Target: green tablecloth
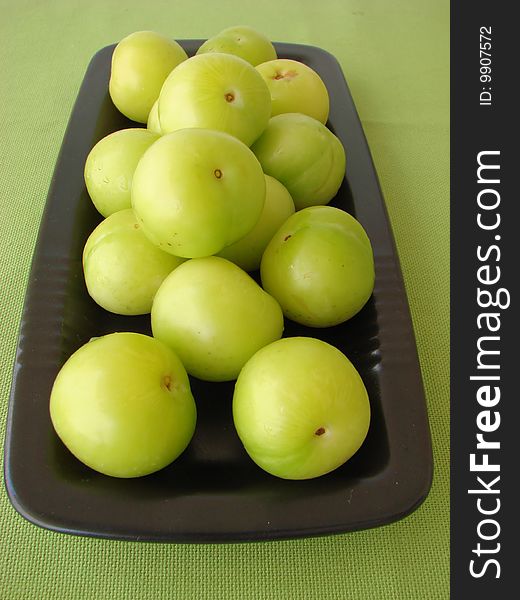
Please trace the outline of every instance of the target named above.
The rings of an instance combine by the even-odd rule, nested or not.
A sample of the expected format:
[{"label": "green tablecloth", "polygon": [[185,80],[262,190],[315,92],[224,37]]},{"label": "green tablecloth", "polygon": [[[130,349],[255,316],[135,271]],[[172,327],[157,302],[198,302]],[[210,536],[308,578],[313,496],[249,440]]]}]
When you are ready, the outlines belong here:
[{"label": "green tablecloth", "polygon": [[9,503],[4,486],[0,487],[0,599],[94,598],[105,599],[219,598],[362,599],[435,599],[448,597],[449,563],[449,336],[449,211],[449,5],[447,0],[221,0],[217,2],[198,0],[93,0],[1,1],[0,105],[1,109],[0,178],[0,370],[0,435],[3,440],[18,326],[33,249],[48,187],[71,108],[90,58],[99,49],[136,30],[153,29],[178,38],[207,37],[232,24],[251,24],[274,40],[304,43],[324,47],[338,58],[348,79],[375,161],[391,217],[411,305],[426,390],[434,446],[435,474],[432,490],[425,503],[407,519],[382,528],[332,537],[240,545],[168,545],[127,543],[65,536],[39,529],[18,516]]}]

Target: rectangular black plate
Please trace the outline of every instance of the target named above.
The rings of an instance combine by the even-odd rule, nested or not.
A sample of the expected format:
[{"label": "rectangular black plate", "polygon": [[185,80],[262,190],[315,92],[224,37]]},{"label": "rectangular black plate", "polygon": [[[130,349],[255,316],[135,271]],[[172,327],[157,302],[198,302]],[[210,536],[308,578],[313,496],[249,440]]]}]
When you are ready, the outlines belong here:
[{"label": "rectangular black plate", "polygon": [[[80,463],[68,452],[53,431],[48,410],[49,395],[56,374],[69,355],[93,336],[128,330],[151,334],[149,317],[117,317],[99,309],[86,293],[80,259],[85,240],[100,220],[86,192],[83,177],[84,160],[95,143],[110,132],[134,125],[117,112],[107,92],[113,46],[104,48],[92,58],[74,107],[53,176],[38,238],[22,318],[11,393],[5,450],[5,481],[12,504],[28,520],[40,526],[61,532],[133,540],[204,542],[273,539],[344,532],[386,524],[406,516],[422,502],[430,489],[433,466],[427,411],[408,304],[390,226],[369,149],[340,66],[332,55],[316,47],[277,43],[278,56],[300,60],[315,69],[322,76],[332,99],[328,126],[341,140],[347,152],[347,175],[333,204],[354,214],[365,227],[374,247],[377,284],[372,298],[358,315],[341,326],[321,330],[309,329],[286,320],[285,336],[304,335],[319,337],[341,349],[359,370],[370,395],[372,418],[369,434],[360,451],[342,467],[323,477],[306,481],[285,481],[264,473],[247,457],[234,430],[231,414],[232,384],[210,384],[191,379],[199,412],[196,433],[186,452],[170,466],[153,475],[133,480],[114,479],[97,473]],[[190,55],[200,46],[201,40],[180,41]]]}]

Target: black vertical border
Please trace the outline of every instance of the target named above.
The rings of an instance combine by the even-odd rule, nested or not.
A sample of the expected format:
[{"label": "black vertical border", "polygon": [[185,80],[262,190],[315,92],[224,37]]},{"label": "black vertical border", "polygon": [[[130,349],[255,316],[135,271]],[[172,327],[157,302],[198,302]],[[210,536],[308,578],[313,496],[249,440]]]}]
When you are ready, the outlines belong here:
[{"label": "black vertical border", "polygon": [[[520,422],[518,415],[520,370],[518,340],[520,333],[517,309],[520,250],[520,193],[516,178],[520,172],[519,125],[520,107],[516,101],[519,57],[517,23],[513,15],[514,3],[475,0],[463,1],[452,0],[451,7],[451,598],[472,600],[512,598],[517,596],[515,581],[520,565],[516,543],[520,506],[517,489],[520,454]],[[499,404],[488,410],[500,412],[500,425],[496,432],[484,434],[486,439],[500,441],[500,450],[488,450],[489,462],[500,464],[500,472],[480,473],[470,471],[470,455],[475,452],[480,462],[483,452],[477,450],[478,414],[484,409],[476,400],[477,389],[486,382],[471,381],[469,377],[491,372],[477,369],[477,340],[487,332],[478,328],[477,319],[480,312],[499,312],[500,330],[494,334],[501,338],[494,348],[501,352],[493,357],[501,364],[499,369],[501,398]],[[490,264],[494,276],[499,265],[501,277],[498,284],[487,288],[494,293],[500,287],[509,290],[511,298],[510,308],[478,308],[477,287],[486,288],[477,279],[478,267]],[[477,224],[478,207],[477,196],[484,187],[492,187],[500,193],[500,226],[494,231],[483,231]],[[483,151],[501,151],[490,160],[500,163],[500,184],[484,186],[477,181],[478,154]],[[480,27],[491,27],[491,82],[480,81]],[[501,532],[495,540],[480,539],[478,532],[479,525],[485,518],[497,520]],[[467,490],[482,489],[478,476],[488,483],[499,475],[501,480],[492,488],[501,490],[499,494],[470,494]],[[480,106],[480,93],[490,86],[492,94],[492,106]],[[487,261],[479,261],[476,248],[481,245],[481,257],[492,244],[499,246],[499,251],[492,251]],[[484,535],[493,536],[497,529],[492,523],[485,523],[479,527]],[[482,515],[477,506],[480,497],[483,510],[493,510],[500,499],[500,510],[494,515]],[[469,573],[472,559],[474,572],[482,575],[476,578]],[[500,567],[495,563],[485,564],[488,559],[496,559]],[[477,554],[479,544],[486,552]]]}]

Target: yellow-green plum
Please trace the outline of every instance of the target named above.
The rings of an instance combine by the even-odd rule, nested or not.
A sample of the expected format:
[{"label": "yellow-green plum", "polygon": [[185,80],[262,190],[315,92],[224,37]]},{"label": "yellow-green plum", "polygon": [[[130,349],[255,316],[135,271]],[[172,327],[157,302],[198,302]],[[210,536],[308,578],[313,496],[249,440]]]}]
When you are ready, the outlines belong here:
[{"label": "yellow-green plum", "polygon": [[162,132],[159,119],[158,110],[158,100],[156,100],[150,111],[147,122],[147,129],[153,133],[160,135],[162,135]]},{"label": "yellow-green plum", "polygon": [[129,35],[119,42],[114,51],[112,58],[109,91],[112,100],[118,110],[130,119],[142,123],[146,123],[151,109],[158,97],[165,79],[176,66],[187,59],[187,55],[183,48],[174,40],[155,32],[149,31],[139,31]]},{"label": "yellow-green plum", "polygon": [[374,262],[371,244],[363,227],[354,217],[342,210],[329,206],[308,207],[292,215],[276,233],[268,245],[262,257],[261,276],[264,289],[278,300],[286,317],[301,324],[313,327],[328,327],[344,322],[359,312],[371,295],[374,287]]},{"label": "yellow-green plum", "polygon": [[196,420],[196,408],[186,371],[174,352],[152,337],[134,333],[115,333],[93,339],[78,350],[68,359],[59,372],[53,386],[50,399],[50,415],[55,430],[67,448],[81,461],[93,469],[107,475],[124,478],[143,476],[159,470],[171,463],[184,451],[193,436]]},{"label": "yellow-green plum", "polygon": [[150,313],[154,296],[163,281],[184,259],[168,254],[152,243],[144,234],[132,210],[127,209],[113,214],[99,224],[89,237],[83,251],[83,265],[85,280],[89,294],[100,306],[113,313],[125,315],[136,315]]},{"label": "yellow-green plum", "polygon": [[144,154],[135,171],[132,188],[132,204],[145,234],[165,251],[175,255],[190,258],[214,255],[247,234],[254,226],[261,214],[265,199],[265,179],[260,164],[249,148],[235,137],[220,131],[193,128],[180,130],[164,135]]},{"label": "yellow-green plum", "polygon": [[258,138],[267,125],[271,112],[271,100],[268,88],[258,71],[244,60],[231,54],[215,53],[208,53],[191,57],[173,70],[164,83],[159,98],[159,117],[163,134],[185,128],[206,128],[224,131],[236,137],[249,146]]},{"label": "yellow-green plum", "polygon": [[299,61],[288,59],[277,59],[257,65],[257,69],[264,79],[270,91],[272,103],[272,116],[284,113],[302,113],[312,117],[325,124],[329,114],[329,97],[327,89],[323,81],[316,71]]},{"label": "yellow-green plum", "polygon": [[131,207],[131,187],[133,176],[137,165],[144,152],[160,137],[155,133],[139,128],[131,128],[117,131],[101,139],[92,149],[87,158],[84,171],[84,176],[87,190],[97,210],[106,217],[114,213]]},{"label": "yellow-green plum", "polygon": [[222,250],[218,255],[233,262],[246,271],[251,271],[259,269],[263,252],[277,230],[295,210],[294,203],[287,189],[278,181],[266,174],[266,194],[264,206],[261,216],[251,231],[238,241]]},{"label": "yellow-green plum", "polygon": [[236,26],[225,29],[202,44],[196,54],[202,54],[210,52],[226,53],[235,55],[245,60],[254,66],[264,62],[276,59],[277,57],[276,51],[273,45],[265,35],[248,26]]},{"label": "yellow-green plum", "polygon": [[233,263],[222,258],[213,256],[189,260],[181,265],[167,277],[156,294],[152,309],[151,318],[153,335],[173,349],[178,355],[189,374],[206,381],[226,381],[236,379],[242,367],[257,350],[282,336],[283,328],[283,316],[279,304],[268,294],[246,273]]},{"label": "yellow-green plum", "polygon": [[233,416],[235,427],[247,453],[256,464],[267,472],[280,478],[298,480],[319,477],[341,466],[355,454],[365,440],[370,425],[370,405],[366,389],[360,375],[347,357],[336,348],[316,338],[294,337],[276,341],[258,351],[243,368],[236,383],[233,399]]},{"label": "yellow-green plum", "polygon": [[346,162],[345,151],[341,142],[328,128],[316,119],[300,113],[284,113],[271,118],[264,132],[251,148],[259,160],[265,173],[274,177],[284,184],[292,196],[297,210],[314,205],[324,205],[331,201],[339,189],[344,178]]}]

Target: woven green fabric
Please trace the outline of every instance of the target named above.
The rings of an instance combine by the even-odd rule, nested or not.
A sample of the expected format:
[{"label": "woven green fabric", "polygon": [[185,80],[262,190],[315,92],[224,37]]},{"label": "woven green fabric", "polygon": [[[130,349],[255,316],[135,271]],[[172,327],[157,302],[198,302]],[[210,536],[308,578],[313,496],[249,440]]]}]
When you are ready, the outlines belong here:
[{"label": "woven green fabric", "polygon": [[435,475],[432,490],[425,503],[408,518],[386,527],[338,536],[267,543],[220,545],[170,545],[129,543],[73,537],[41,530],[22,519],[10,505],[4,487],[0,485],[0,599],[32,599],[226,599],[436,599],[448,597],[449,563],[449,50],[449,0],[300,0],[296,1],[264,0],[154,0],[140,1],[83,0],[0,0],[2,142],[0,146],[0,370],[0,436],[3,440],[17,334],[31,258],[46,195],[70,111],[89,60],[96,51],[135,30],[152,29],[180,38],[207,37],[232,24],[249,24],[274,39],[324,47],[339,59],[350,85],[372,151],[394,229],[412,311],[426,391],[434,445]]}]

